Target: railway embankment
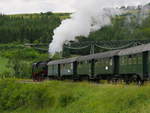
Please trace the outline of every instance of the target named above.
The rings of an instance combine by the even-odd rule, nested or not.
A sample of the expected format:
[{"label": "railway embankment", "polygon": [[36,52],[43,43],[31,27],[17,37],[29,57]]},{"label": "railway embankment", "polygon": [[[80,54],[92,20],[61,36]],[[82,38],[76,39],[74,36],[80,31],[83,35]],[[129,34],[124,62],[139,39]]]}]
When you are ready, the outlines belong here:
[{"label": "railway embankment", "polygon": [[126,85],[120,84],[116,85],[108,84],[98,84],[82,82],[80,83],[53,81],[47,81],[39,83],[38,84],[33,82],[27,83],[18,82],[18,80],[13,79],[5,79],[1,80],[0,81],[0,113],[149,113],[150,109],[150,87],[149,85],[145,85],[140,87],[136,85]]}]

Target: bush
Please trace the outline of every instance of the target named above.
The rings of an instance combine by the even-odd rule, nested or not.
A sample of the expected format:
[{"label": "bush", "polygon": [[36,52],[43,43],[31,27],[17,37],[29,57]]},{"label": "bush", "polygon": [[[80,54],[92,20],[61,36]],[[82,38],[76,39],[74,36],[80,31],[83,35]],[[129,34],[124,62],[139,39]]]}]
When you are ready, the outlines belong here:
[{"label": "bush", "polygon": [[[3,50],[2,56],[8,60],[6,68],[9,68],[9,71],[4,72],[6,73],[1,73],[2,76],[6,77],[13,76],[19,78],[31,78],[32,72],[32,63],[34,62],[46,60],[48,59],[48,55],[43,53],[42,54],[39,52],[31,48],[23,48],[19,49],[19,48],[17,49]],[[9,75],[6,75],[7,74]]]},{"label": "bush", "polygon": [[60,95],[59,100],[60,105],[61,107],[65,107],[76,100],[76,98],[72,95],[74,94],[69,94],[68,92],[65,94]]},{"label": "bush", "polygon": [[51,106],[55,103],[55,99],[54,97],[50,95],[49,91],[43,86],[42,86],[39,84],[28,84],[20,83],[14,80],[6,79],[8,80],[0,80],[0,110],[3,111],[7,110],[10,111],[15,110],[19,108],[28,108],[30,107],[34,109],[41,109],[48,106],[50,107]]},{"label": "bush", "polygon": [[54,81],[44,82],[40,83],[24,82],[26,80],[14,80],[6,79],[4,80],[0,80],[0,113],[56,113],[149,113],[150,109],[150,94],[149,96],[150,91],[150,87],[146,86],[140,87],[132,85],[128,86],[122,85],[111,85],[103,84],[103,85],[84,83],[76,83],[62,82]]}]

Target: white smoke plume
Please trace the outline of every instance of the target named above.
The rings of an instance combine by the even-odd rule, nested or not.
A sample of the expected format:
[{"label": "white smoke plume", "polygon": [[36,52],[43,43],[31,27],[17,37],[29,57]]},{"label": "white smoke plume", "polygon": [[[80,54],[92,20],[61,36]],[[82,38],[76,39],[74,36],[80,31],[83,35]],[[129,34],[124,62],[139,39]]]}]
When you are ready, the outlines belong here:
[{"label": "white smoke plume", "polygon": [[144,5],[150,2],[150,0],[79,0],[74,0],[74,2],[73,6],[76,10],[76,12],[72,14],[70,19],[63,20],[60,26],[54,30],[54,34],[52,42],[49,46],[49,52],[50,54],[54,54],[56,52],[61,52],[64,44],[65,43],[69,41],[74,41],[77,36],[81,36],[88,37],[91,31],[92,32],[102,28],[103,26],[110,25],[111,23],[111,17],[122,13],[122,12],[119,8],[119,7],[124,6],[133,6]]}]

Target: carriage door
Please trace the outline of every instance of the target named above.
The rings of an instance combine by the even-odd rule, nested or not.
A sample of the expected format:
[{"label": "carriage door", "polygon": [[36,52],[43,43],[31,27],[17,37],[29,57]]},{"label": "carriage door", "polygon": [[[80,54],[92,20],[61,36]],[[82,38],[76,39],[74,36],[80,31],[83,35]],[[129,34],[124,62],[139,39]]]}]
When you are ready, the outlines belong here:
[{"label": "carriage door", "polygon": [[145,52],[143,52],[143,77],[146,78],[148,77],[148,69],[149,71],[148,64],[148,60],[149,56],[147,51]]}]

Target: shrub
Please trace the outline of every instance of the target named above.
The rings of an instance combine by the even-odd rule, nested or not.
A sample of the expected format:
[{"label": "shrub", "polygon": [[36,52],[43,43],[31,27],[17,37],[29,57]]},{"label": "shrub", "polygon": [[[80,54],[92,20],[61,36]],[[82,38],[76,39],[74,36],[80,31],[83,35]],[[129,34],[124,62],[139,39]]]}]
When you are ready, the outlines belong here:
[{"label": "shrub", "polygon": [[68,92],[65,94],[60,95],[59,99],[59,103],[61,107],[65,107],[76,100],[76,98],[72,95],[74,94],[69,94]]},{"label": "shrub", "polygon": [[22,81],[22,83],[12,80],[8,79],[6,80],[0,80],[0,110],[3,111],[7,110],[10,111],[15,110],[19,108],[26,108],[41,109],[45,107],[51,106],[55,103],[55,99],[54,97],[50,95],[49,91],[42,85],[41,87],[40,84],[24,84]]}]

